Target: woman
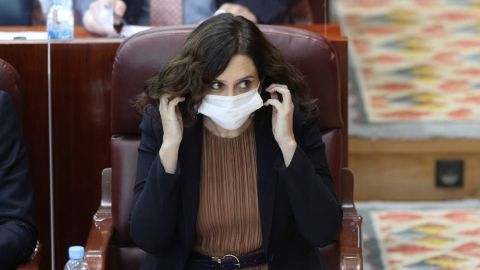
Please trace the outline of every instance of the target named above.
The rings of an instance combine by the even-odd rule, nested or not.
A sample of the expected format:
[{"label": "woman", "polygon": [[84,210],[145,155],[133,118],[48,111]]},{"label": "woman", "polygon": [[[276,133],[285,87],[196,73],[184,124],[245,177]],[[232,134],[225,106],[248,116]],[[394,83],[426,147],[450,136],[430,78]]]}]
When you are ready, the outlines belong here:
[{"label": "woman", "polygon": [[221,14],[204,21],[188,37],[180,53],[163,68],[158,75],[149,80],[145,92],[136,103],[146,110],[141,125],[142,135],[139,151],[137,178],[130,220],[130,234],[135,243],[148,253],[142,269],[287,269],[291,270],[326,269],[316,248],[333,242],[340,226],[342,214],[328,169],[324,144],[315,121],[316,103],[307,97],[307,86],[298,71],[284,60],[279,51],[266,40],[255,24],[239,16]]}]

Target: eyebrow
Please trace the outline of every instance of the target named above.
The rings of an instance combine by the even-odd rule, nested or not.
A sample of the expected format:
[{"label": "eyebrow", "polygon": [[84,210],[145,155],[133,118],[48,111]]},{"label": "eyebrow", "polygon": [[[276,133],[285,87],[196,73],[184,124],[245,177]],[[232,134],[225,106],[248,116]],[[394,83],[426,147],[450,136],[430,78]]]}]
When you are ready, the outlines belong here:
[{"label": "eyebrow", "polygon": [[[237,83],[247,79],[252,79],[255,77],[252,75],[248,75],[246,76],[241,78],[235,81],[235,83]],[[225,84],[225,81],[216,79],[214,81],[220,82]]]}]

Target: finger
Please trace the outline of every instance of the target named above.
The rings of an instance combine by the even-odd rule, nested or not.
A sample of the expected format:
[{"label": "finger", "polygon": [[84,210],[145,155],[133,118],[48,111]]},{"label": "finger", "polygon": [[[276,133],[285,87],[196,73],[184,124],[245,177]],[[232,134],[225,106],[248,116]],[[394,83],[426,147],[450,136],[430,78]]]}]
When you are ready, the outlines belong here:
[{"label": "finger", "polygon": [[181,112],[178,106],[175,107],[175,112],[177,119],[180,124],[182,124],[183,121],[182,118]]},{"label": "finger", "polygon": [[277,93],[275,92],[271,93],[270,94],[271,98],[274,99],[279,100],[279,97]]},{"label": "finger", "polygon": [[175,97],[169,101],[169,107],[176,106],[177,106],[177,104],[184,101],[185,99],[185,97]]},{"label": "finger", "polygon": [[285,92],[289,92],[287,93],[290,94],[290,92],[287,86],[282,84],[270,84],[265,90],[269,92],[278,92],[283,95]]},{"label": "finger", "polygon": [[168,103],[173,99],[171,98],[175,96],[174,95],[170,93],[165,93],[161,95],[160,98],[160,99],[164,99],[167,105],[168,105]]},{"label": "finger", "polygon": [[283,84],[281,84],[273,83],[269,85],[270,86],[266,88],[269,89],[267,88],[281,87],[288,88],[287,85]]},{"label": "finger", "polygon": [[178,103],[183,102],[185,99],[185,97],[174,97],[168,104],[168,109],[169,113],[175,113],[175,109],[177,108]]},{"label": "finger", "polygon": [[274,93],[276,92],[282,95],[282,98],[284,101],[291,102],[291,93],[287,86],[285,85],[275,84],[271,84],[266,90],[267,92]]},{"label": "finger", "polygon": [[159,102],[159,106],[160,114],[164,116],[167,111],[168,105],[168,96],[166,95],[162,95],[160,98]]},{"label": "finger", "polygon": [[118,17],[123,17],[124,13],[125,14],[127,7],[125,3],[126,2],[121,1],[117,1],[115,4],[114,11],[115,11],[115,15],[120,16]]},{"label": "finger", "polygon": [[273,99],[268,99],[264,104],[264,106],[269,106],[269,105],[273,106],[276,110],[280,110],[282,106],[281,102],[279,100]]}]

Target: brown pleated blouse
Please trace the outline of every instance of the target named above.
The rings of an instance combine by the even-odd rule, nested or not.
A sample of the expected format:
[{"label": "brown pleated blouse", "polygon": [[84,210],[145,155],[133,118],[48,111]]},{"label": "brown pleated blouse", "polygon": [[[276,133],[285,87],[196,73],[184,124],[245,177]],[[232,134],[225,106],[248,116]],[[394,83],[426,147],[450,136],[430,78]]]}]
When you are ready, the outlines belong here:
[{"label": "brown pleated blouse", "polygon": [[[193,249],[198,252],[210,256],[223,256],[227,254],[241,256],[256,252],[262,247],[262,239],[260,217],[258,205],[255,134],[253,124],[236,138],[222,138],[211,133],[207,128],[203,127],[203,145],[199,208],[198,212],[196,230],[196,237]],[[254,270],[267,270],[267,265],[247,269]]]}]

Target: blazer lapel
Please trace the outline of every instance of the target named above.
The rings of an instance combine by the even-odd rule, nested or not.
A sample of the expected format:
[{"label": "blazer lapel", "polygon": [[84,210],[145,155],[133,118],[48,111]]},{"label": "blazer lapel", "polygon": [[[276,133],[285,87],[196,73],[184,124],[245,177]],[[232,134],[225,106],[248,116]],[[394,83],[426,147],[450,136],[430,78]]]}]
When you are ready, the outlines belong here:
[{"label": "blazer lapel", "polygon": [[184,222],[185,246],[189,249],[192,243],[196,228],[196,223],[199,201],[199,188],[201,164],[202,132],[202,117],[199,116],[199,118],[193,126],[185,129],[184,136],[179,152],[179,162],[181,173],[181,194],[183,214]]},{"label": "blazer lapel", "polygon": [[258,199],[261,222],[262,230],[262,238],[265,251],[267,254],[269,244],[272,221],[275,198],[275,193],[277,181],[277,174],[274,166],[274,162],[280,151],[276,142],[273,136],[271,124],[268,120],[267,123],[255,123],[256,148],[257,154],[257,179]]}]

